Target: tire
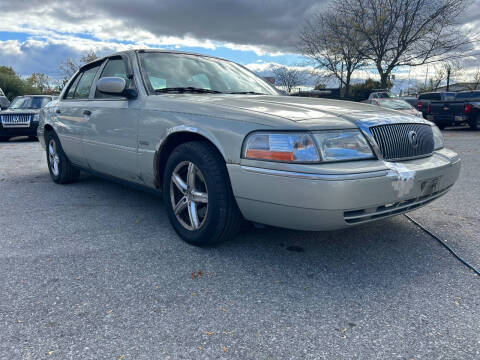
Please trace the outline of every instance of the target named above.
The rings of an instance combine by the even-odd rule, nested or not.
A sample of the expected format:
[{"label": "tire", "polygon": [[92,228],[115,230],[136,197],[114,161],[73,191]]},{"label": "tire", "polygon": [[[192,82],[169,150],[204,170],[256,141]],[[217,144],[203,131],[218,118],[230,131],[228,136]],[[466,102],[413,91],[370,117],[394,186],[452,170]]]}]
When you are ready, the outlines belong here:
[{"label": "tire", "polygon": [[68,159],[63,151],[61,144],[56,134],[52,131],[46,133],[45,138],[47,163],[51,178],[56,184],[65,184],[77,181],[81,172],[72,166],[71,162]]},{"label": "tire", "polygon": [[446,126],[445,124],[441,123],[439,124],[437,124],[437,125],[440,130],[444,130]]},{"label": "tire", "polygon": [[469,125],[472,130],[478,130],[478,129],[480,125],[480,115],[478,115],[469,121]]},{"label": "tire", "polygon": [[8,137],[0,137],[0,142],[8,142],[10,138]]},{"label": "tire", "polygon": [[38,137],[36,136],[29,136],[29,140],[34,141],[38,141]]},{"label": "tire", "polygon": [[[163,194],[164,202],[170,222],[177,233],[187,243],[198,246],[210,246],[234,238],[240,229],[243,220],[233,195],[224,159],[213,146],[205,142],[193,141],[179,145],[171,154],[166,163],[163,181]],[[196,217],[196,222],[191,219]]]}]

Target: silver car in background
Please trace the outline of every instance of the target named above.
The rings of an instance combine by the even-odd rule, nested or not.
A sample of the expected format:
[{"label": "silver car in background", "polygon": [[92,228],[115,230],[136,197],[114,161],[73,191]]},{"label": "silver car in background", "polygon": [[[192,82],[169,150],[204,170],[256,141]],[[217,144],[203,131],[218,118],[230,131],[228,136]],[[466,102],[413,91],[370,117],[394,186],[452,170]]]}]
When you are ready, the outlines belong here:
[{"label": "silver car in background", "polygon": [[207,245],[234,237],[243,220],[300,230],[330,230],[348,227],[399,214],[418,208],[445,194],[459,177],[460,161],[456,153],[445,148],[440,130],[433,124],[421,118],[365,104],[333,100],[280,96],[276,89],[243,67],[232,62],[208,56],[170,51],[138,50],[117,53],[86,65],[70,80],[57,101],[51,103],[41,112],[38,136],[45,149],[51,178],[58,184],[76,181],[81,170],[144,186],[162,193],[167,213],[174,228],[185,241],[197,245]]}]

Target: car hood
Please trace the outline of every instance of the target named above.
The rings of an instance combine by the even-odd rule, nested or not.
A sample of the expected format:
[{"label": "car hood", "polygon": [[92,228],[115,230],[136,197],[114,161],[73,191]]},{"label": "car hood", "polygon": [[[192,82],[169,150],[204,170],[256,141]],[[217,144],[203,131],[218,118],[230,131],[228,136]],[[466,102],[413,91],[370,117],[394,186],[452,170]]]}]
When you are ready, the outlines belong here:
[{"label": "car hood", "polygon": [[[383,109],[379,107],[355,102],[326,99],[282,96],[236,95],[170,94],[166,95],[153,96],[150,98],[167,99],[173,100],[169,103],[172,108],[167,110],[185,112],[186,108],[191,113],[208,116],[212,114],[223,117],[253,122],[274,127],[287,127],[315,129],[336,128],[340,129],[357,127],[359,121],[369,124],[408,122],[421,123],[426,121],[420,118],[387,109]],[[161,108],[165,111],[165,102]]]}]

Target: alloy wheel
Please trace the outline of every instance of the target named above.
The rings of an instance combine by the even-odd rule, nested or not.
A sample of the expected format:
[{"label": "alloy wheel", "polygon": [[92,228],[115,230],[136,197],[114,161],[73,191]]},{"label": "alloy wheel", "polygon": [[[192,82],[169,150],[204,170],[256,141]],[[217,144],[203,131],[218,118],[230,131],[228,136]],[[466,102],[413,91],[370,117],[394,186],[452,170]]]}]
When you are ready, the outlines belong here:
[{"label": "alloy wheel", "polygon": [[186,229],[192,231],[200,229],[205,222],[208,212],[208,189],[203,175],[200,169],[193,163],[189,161],[182,161],[177,165],[172,173],[170,183],[170,195],[172,207],[176,217],[180,224]]},{"label": "alloy wheel", "polygon": [[58,154],[57,147],[56,143],[54,139],[51,139],[48,146],[48,156],[50,168],[54,176],[58,176],[59,175],[59,171],[60,159]]}]

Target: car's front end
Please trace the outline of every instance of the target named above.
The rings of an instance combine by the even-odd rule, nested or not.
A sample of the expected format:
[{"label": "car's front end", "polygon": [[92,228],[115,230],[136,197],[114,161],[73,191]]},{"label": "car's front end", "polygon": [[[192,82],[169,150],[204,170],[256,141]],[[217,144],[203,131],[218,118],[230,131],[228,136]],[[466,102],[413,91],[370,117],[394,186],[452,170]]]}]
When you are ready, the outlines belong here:
[{"label": "car's front end", "polygon": [[25,96],[23,97],[19,97],[13,100],[8,109],[0,112],[0,138],[4,140],[14,137],[23,136],[36,137],[39,120],[40,109],[47,103],[51,101],[51,97],[39,96]]},{"label": "car's front end", "polygon": [[[246,219],[264,224],[302,230],[332,230],[360,224],[410,211],[425,205],[446,193],[458,179],[460,168],[460,160],[456,153],[444,148],[442,133],[434,124],[417,117],[398,115],[394,112],[379,112],[354,121],[351,129],[335,129],[334,125],[325,131],[313,126],[313,130],[297,131],[254,131],[245,138],[239,164],[227,164],[234,194],[242,213]],[[353,103],[342,102],[347,107]]]}]

